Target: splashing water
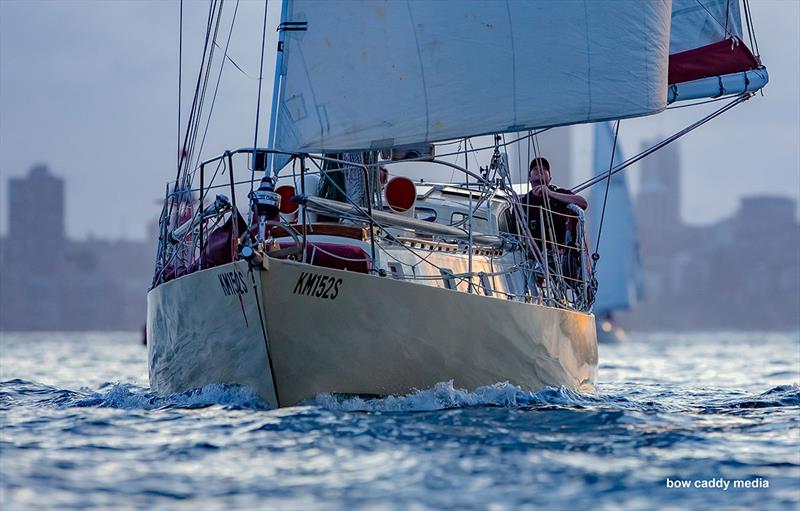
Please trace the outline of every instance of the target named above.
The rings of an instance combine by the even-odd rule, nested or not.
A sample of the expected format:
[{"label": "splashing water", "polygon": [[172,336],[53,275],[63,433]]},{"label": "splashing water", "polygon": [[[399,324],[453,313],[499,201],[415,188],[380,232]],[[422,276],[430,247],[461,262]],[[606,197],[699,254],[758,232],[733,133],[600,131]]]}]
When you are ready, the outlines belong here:
[{"label": "splashing water", "polygon": [[[560,509],[584,507],[587,497],[597,509],[718,508],[797,509],[800,502],[800,342],[797,334],[714,334],[641,336],[622,346],[601,346],[600,380],[594,393],[584,394],[560,387],[531,392],[505,382],[467,391],[448,381],[404,395],[372,399],[323,393],[297,407],[273,410],[247,387],[215,384],[176,395],[158,396],[147,388],[145,353],[133,335],[111,334],[4,335],[0,340],[0,499],[1,509],[343,509]],[[727,480],[729,488],[675,488],[676,480],[691,484]],[[734,481],[746,481],[768,487],[733,488]]]}]

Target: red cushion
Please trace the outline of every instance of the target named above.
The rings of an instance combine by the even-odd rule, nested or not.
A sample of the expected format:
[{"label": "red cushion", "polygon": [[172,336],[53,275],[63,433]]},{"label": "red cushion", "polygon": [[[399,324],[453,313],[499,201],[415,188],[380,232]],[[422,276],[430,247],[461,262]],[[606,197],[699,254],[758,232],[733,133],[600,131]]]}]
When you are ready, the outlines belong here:
[{"label": "red cushion", "polygon": [[669,60],[668,83],[672,84],[686,82],[712,76],[718,76],[750,70],[759,67],[757,60],[744,43],[739,40],[726,39],[715,43],[670,55]]},{"label": "red cushion", "polygon": [[[345,244],[318,242],[308,242],[306,249],[306,261],[313,265],[323,267],[364,273],[368,273],[369,269],[370,257],[361,247]],[[293,246],[294,242],[279,242],[281,248],[287,248]]]}]

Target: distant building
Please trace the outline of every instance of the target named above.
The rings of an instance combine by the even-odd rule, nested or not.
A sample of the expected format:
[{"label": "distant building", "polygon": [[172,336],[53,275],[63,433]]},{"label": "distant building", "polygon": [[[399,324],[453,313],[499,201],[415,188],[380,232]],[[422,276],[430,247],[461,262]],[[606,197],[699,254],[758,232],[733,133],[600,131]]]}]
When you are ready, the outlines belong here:
[{"label": "distant building", "polygon": [[[636,218],[639,225],[647,225],[648,229],[641,231],[640,241],[648,251],[662,250],[675,243],[678,232],[683,228],[680,213],[681,169],[677,144],[670,144],[643,159],[639,165],[640,179],[639,193],[636,198]],[[655,141],[642,144],[642,150],[652,147]]]},{"label": "distant building", "polygon": [[0,245],[0,330],[139,330],[144,323],[146,311],[146,292],[150,282],[154,249],[151,243],[96,240],[76,241],[65,238],[65,219],[64,181],[52,175],[45,165],[34,165],[26,177],[9,179],[9,235]]},{"label": "distant building", "polygon": [[46,166],[40,164],[32,167],[26,177],[10,179],[8,188],[9,222],[9,239],[5,246],[5,258],[2,280],[0,307],[0,324],[13,325],[20,329],[35,329],[51,330],[58,329],[63,320],[60,304],[65,243],[64,226],[64,181],[51,174]]},{"label": "distant building", "polygon": [[644,279],[644,300],[631,312],[622,316],[630,328],[650,330],[728,329],[733,330],[785,330],[800,328],[800,226],[796,219],[796,201],[788,197],[756,196],[743,198],[740,207],[732,217],[709,226],[697,227],[684,224],[680,216],[680,164],[677,145],[673,144],[643,160],[640,191],[637,197],[636,205]]}]

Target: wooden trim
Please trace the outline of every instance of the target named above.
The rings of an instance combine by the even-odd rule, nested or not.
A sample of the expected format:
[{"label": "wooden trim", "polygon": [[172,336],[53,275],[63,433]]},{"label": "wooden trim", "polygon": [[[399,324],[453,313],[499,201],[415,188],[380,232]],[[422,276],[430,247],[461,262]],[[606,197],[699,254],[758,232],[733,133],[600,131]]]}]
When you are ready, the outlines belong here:
[{"label": "wooden trim", "polygon": [[[365,241],[369,241],[369,226],[364,226],[352,225],[337,223],[314,223],[308,225],[307,235],[322,235],[337,236]],[[285,228],[281,227],[272,227],[271,232],[272,236],[277,238],[289,236],[289,234]],[[302,229],[302,225],[294,224],[296,229]]]}]

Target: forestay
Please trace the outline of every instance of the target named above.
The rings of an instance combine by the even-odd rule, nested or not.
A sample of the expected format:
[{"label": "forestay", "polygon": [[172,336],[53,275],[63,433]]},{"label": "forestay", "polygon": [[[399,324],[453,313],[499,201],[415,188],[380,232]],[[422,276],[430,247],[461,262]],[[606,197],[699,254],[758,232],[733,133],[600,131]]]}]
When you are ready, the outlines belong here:
[{"label": "forestay", "polygon": [[275,148],[288,151],[329,152],[388,147],[408,143],[431,142],[484,134],[646,115],[661,111],[666,105],[670,2],[630,0],[599,2],[576,0],[528,2],[426,1],[390,2],[380,1],[286,0],[283,20],[306,29],[285,31]]}]

